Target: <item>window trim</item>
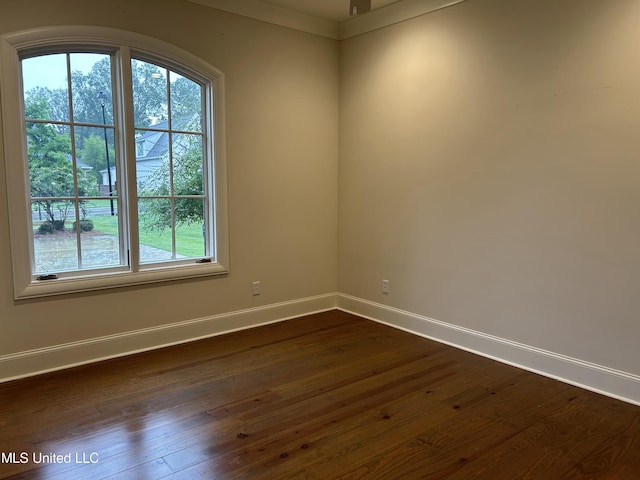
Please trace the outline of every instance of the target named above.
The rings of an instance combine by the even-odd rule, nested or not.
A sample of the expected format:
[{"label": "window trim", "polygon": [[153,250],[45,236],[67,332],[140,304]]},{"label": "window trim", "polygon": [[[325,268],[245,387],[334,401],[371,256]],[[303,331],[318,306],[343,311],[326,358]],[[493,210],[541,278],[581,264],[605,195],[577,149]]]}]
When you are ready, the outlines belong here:
[{"label": "window trim", "polygon": [[[63,26],[32,29],[5,35],[0,41],[0,97],[2,108],[2,128],[9,214],[14,293],[15,300],[159,282],[206,276],[228,274],[229,262],[225,112],[225,81],[224,74],[203,60],[180,48],[159,40],[129,31],[97,26]],[[211,89],[206,89],[206,115],[211,121],[206,122],[206,136],[211,139],[205,146],[212,167],[211,204],[214,237],[212,241],[216,257],[210,263],[160,264],[133,271],[132,265],[140,266],[134,257],[121,271],[91,272],[77,271],[77,275],[65,276],[52,280],[36,280],[31,274],[32,244],[29,228],[30,205],[28,201],[29,183],[26,161],[26,137],[22,120],[22,97],[20,63],[20,52],[31,50],[46,52],[47,46],[68,47],[72,46],[111,48],[135,56],[141,55],[147,59],[155,59],[165,65],[197,72],[213,84]],[[128,138],[121,147],[126,158],[135,158],[135,144],[132,112],[124,108],[125,103],[131,103],[131,92],[123,88],[123,98],[115,98],[115,109],[120,111],[122,128]],[[115,81],[120,82],[131,77],[130,65],[123,65],[121,71],[115,71]],[[137,220],[137,212],[132,211],[136,202],[127,202],[127,216],[130,222]],[[128,231],[128,222],[123,222],[132,247],[138,245],[137,233]],[[126,162],[126,176],[135,175],[135,162]],[[126,197],[136,194],[130,185]],[[137,248],[132,248],[131,255],[137,257]]]}]

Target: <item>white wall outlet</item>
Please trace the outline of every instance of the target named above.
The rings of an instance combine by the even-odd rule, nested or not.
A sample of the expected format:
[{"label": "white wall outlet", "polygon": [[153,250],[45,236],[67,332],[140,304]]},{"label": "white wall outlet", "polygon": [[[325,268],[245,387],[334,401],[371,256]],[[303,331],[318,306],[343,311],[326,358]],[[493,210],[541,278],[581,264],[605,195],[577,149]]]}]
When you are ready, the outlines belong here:
[{"label": "white wall outlet", "polygon": [[260,281],[256,281],[252,282],[252,295],[255,296],[260,295],[261,291],[261,286]]},{"label": "white wall outlet", "polygon": [[383,279],[382,282],[382,293],[385,294],[389,294],[389,290],[390,284],[389,280],[385,279]]}]

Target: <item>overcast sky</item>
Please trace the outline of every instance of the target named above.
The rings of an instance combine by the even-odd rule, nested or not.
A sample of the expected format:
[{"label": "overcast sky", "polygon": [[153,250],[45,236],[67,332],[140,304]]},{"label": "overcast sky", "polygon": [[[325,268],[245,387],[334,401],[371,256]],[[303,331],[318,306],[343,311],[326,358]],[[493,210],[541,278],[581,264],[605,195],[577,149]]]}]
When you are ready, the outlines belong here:
[{"label": "overcast sky", "polygon": [[[45,87],[51,89],[64,88],[67,84],[67,71],[65,54],[52,54],[37,57],[27,58],[22,61],[23,81],[24,92],[27,92],[36,86]],[[102,54],[75,53],[71,55],[71,71],[81,71],[85,74],[89,72],[94,64],[99,60],[106,56]]]}]

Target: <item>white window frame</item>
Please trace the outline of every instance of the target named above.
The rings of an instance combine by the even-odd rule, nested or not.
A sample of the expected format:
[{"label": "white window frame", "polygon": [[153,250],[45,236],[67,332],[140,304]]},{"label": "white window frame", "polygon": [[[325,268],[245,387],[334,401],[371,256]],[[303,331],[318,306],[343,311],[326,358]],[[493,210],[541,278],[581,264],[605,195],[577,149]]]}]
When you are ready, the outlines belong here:
[{"label": "white window frame", "polygon": [[[76,292],[98,290],[117,287],[228,273],[229,253],[228,234],[224,94],[224,74],[206,62],[184,50],[162,41],[131,32],[94,26],[66,26],[34,29],[6,35],[0,41],[0,94],[2,110],[3,143],[7,188],[15,300]],[[135,159],[136,151],[132,110],[125,105],[132,105],[131,91],[121,86],[131,84],[131,57],[143,58],[180,71],[194,72],[207,84],[204,117],[207,155],[211,172],[209,184],[211,231],[214,235],[208,239],[211,251],[204,262],[193,259],[145,265],[139,263],[137,230],[128,226],[137,224],[137,209],[135,180],[135,161],[123,162],[126,169],[121,175],[127,187],[123,193],[125,211],[118,213],[123,216],[121,235],[125,235],[130,248],[128,265],[111,269],[67,272],[51,280],[39,280],[32,272],[33,246],[29,181],[20,61],[20,53],[26,51],[47,52],[47,48],[91,47],[113,49],[124,58],[114,75],[114,81],[119,83],[123,96],[114,100],[114,116],[123,133],[120,144],[115,144],[122,158]]]}]

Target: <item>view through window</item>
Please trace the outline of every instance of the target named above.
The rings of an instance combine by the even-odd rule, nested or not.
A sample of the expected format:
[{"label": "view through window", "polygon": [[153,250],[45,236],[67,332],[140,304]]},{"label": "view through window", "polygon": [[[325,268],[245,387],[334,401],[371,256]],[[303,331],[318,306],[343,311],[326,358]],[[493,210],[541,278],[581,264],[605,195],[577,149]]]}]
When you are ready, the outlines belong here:
[{"label": "view through window", "polygon": [[[122,112],[116,110],[124,93],[114,88],[114,53],[68,52],[28,56],[21,60],[28,162],[33,248],[32,273],[36,275],[129,265],[131,230],[137,232],[139,263],[144,264],[207,257],[210,253],[209,195],[203,116],[204,86],[174,70],[141,59],[131,58],[131,71],[135,148],[128,150],[136,155],[129,160],[123,147]],[[124,193],[127,187],[136,192],[137,223],[127,223],[128,199],[135,198]],[[128,180],[127,162],[135,161],[135,181]]]}]

